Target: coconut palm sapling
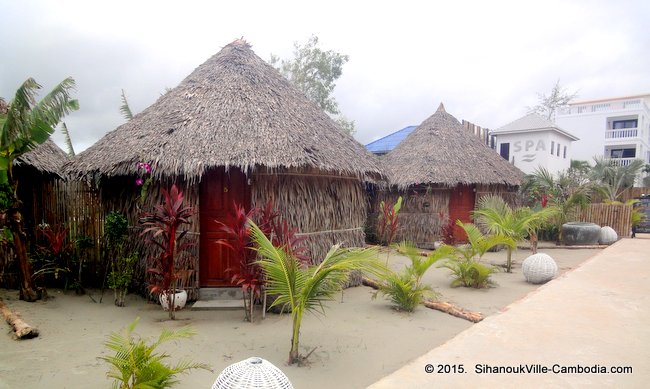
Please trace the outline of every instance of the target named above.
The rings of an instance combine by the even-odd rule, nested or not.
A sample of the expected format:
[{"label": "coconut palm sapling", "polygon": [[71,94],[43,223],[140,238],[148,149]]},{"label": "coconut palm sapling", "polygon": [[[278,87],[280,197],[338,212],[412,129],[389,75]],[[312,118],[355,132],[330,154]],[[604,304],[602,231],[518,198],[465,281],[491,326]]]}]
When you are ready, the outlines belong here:
[{"label": "coconut palm sapling", "polygon": [[453,278],[452,287],[461,286],[479,288],[487,287],[490,282],[489,276],[497,270],[487,266],[479,262],[488,250],[498,245],[504,245],[508,247],[515,247],[515,241],[510,237],[499,235],[485,235],[474,225],[470,223],[465,224],[458,220],[457,225],[463,229],[468,239],[468,243],[460,246],[449,246],[452,251],[452,258],[446,262],[442,266],[452,271]]},{"label": "coconut palm sapling", "polygon": [[176,365],[169,365],[164,361],[169,358],[169,354],[157,352],[156,349],[162,344],[167,342],[191,337],[196,333],[187,327],[174,331],[163,329],[157,340],[151,344],[133,335],[134,330],[139,321],[139,316],[124,329],[122,333],[113,332],[104,344],[108,350],[115,353],[113,356],[99,357],[111,365],[106,377],[113,379],[113,388],[125,389],[152,388],[150,389],[168,388],[178,383],[174,376],[183,374],[193,369],[202,369],[211,371],[210,367],[203,363],[196,363],[186,360],[179,361]]},{"label": "coconut palm sapling", "polygon": [[398,252],[408,257],[411,263],[398,273],[386,268],[381,272],[378,292],[383,294],[388,297],[398,310],[403,310],[411,313],[415,308],[427,298],[433,298],[438,297],[436,293],[432,291],[430,286],[422,284],[422,279],[424,275],[432,265],[445,258],[449,258],[454,250],[451,246],[444,245],[432,252],[424,258],[413,244],[406,242],[402,242],[394,247]]},{"label": "coconut palm sapling", "polygon": [[337,245],[333,246],[320,264],[308,266],[300,261],[283,247],[275,247],[254,222],[249,220],[252,240],[258,248],[258,263],[265,272],[268,292],[278,296],[271,306],[285,307],[291,311],[292,319],[292,331],[291,346],[288,364],[300,363],[304,358],[299,355],[299,338],[302,319],[305,312],[319,312],[324,313],[325,303],[334,299],[337,293],[353,271],[370,271],[375,272],[378,266],[377,259],[377,251],[370,249],[345,249]]}]

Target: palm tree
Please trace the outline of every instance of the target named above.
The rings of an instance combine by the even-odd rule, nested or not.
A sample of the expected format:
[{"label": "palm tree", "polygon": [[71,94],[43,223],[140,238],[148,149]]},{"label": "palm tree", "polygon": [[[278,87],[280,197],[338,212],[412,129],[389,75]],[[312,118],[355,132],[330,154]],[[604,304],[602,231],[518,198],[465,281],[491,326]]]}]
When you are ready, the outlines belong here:
[{"label": "palm tree", "polygon": [[422,279],[424,275],[432,265],[442,259],[451,257],[454,247],[450,246],[444,245],[432,252],[428,256],[423,257],[418,249],[412,243],[407,242],[403,242],[393,246],[399,253],[409,258],[411,262],[399,274],[387,268],[381,276],[378,291],[388,297],[397,309],[412,312],[426,298],[431,298],[436,297],[436,293],[432,291],[430,285],[422,285]]},{"label": "palm tree", "polygon": [[70,92],[75,88],[75,81],[71,78],[65,79],[40,101],[36,103],[36,95],[41,86],[33,79],[29,77],[18,89],[13,100],[8,103],[7,107],[0,112],[0,185],[9,185],[12,204],[7,211],[7,218],[10,229],[13,235],[14,248],[19,261],[21,278],[20,293],[20,298],[29,301],[35,301],[38,297],[35,292],[32,277],[32,271],[26,249],[26,237],[22,224],[22,216],[19,209],[20,202],[16,191],[18,183],[12,174],[12,167],[15,159],[30,151],[47,140],[54,131],[56,126],[64,116],[79,107],[77,100],[71,99]]},{"label": "palm tree", "polygon": [[[509,238],[516,242],[521,241],[528,237],[532,239],[531,245],[534,252],[536,249],[536,232],[544,222],[557,213],[557,208],[543,208],[538,211],[534,211],[527,207],[516,208],[514,209],[500,197],[495,195],[489,195],[480,199],[478,209],[473,212],[473,215],[476,219],[478,225],[486,229],[489,233]],[[511,273],[512,261],[512,253],[516,245],[507,246],[507,254],[506,271]]]},{"label": "palm tree", "polygon": [[258,263],[264,271],[267,279],[267,292],[278,296],[271,306],[280,306],[291,311],[293,328],[292,332],[291,347],[288,364],[300,363],[304,358],[299,355],[299,337],[302,318],[305,312],[320,312],[324,314],[324,302],[333,300],[348,278],[351,272],[365,270],[374,271],[382,266],[378,264],[377,251],[369,249],[343,249],[338,245],[333,246],[320,264],[306,267],[293,255],[282,247],[275,247],[254,222],[249,220],[252,240],[257,245],[259,257]]},{"label": "palm tree", "polygon": [[442,266],[451,270],[455,279],[452,283],[452,287],[461,286],[480,288],[487,287],[490,283],[489,276],[497,270],[491,266],[487,266],[479,262],[486,252],[493,247],[500,245],[504,245],[510,248],[514,248],[517,244],[512,238],[502,235],[485,235],[474,225],[470,223],[464,224],[460,220],[455,223],[463,229],[468,238],[468,244],[457,246],[441,246],[452,248],[451,259]]},{"label": "palm tree", "polygon": [[643,169],[645,165],[644,161],[639,159],[632,160],[628,165],[624,166],[615,165],[612,160],[601,157],[596,157],[594,166],[591,172],[591,179],[596,183],[596,188],[603,196],[605,200],[613,201],[617,201],[624,190],[629,187],[632,187],[638,175]]}]

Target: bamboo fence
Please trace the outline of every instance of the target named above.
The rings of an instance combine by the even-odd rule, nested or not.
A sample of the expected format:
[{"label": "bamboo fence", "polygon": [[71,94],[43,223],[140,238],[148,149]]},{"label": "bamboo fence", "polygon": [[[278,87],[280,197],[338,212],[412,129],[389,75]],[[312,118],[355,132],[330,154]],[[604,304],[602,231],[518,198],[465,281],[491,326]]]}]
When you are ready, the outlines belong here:
[{"label": "bamboo fence", "polygon": [[599,203],[595,204],[591,204],[585,208],[578,211],[577,216],[578,221],[595,223],[601,226],[608,226],[614,229],[618,235],[619,238],[626,237],[630,237],[632,224],[631,219],[632,205],[617,205]]}]

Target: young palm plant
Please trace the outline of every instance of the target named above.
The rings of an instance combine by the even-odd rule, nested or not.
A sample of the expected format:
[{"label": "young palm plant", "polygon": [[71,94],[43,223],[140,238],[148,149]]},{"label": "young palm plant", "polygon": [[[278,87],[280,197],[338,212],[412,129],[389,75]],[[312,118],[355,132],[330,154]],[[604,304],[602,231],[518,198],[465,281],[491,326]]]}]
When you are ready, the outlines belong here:
[{"label": "young palm plant", "polygon": [[280,306],[290,310],[292,317],[292,337],[288,364],[300,363],[304,358],[299,355],[299,338],[302,319],[305,312],[320,312],[324,314],[324,303],[333,300],[344,284],[352,271],[374,271],[378,268],[377,251],[369,249],[342,249],[338,244],[332,247],[320,264],[311,266],[305,265],[283,247],[275,247],[254,222],[249,220],[252,240],[257,244],[259,258],[258,263],[264,271],[267,279],[267,292],[278,296],[271,306]]},{"label": "young palm plant", "polygon": [[444,258],[449,258],[453,252],[453,247],[444,245],[431,253],[426,257],[421,256],[418,249],[413,244],[406,242],[402,242],[394,247],[396,250],[410,259],[411,263],[398,273],[386,268],[384,274],[380,275],[381,280],[379,287],[378,292],[388,297],[398,310],[403,310],[408,312],[412,312],[421,303],[427,298],[433,298],[438,297],[436,293],[432,291],[430,286],[422,284],[422,279],[424,275],[432,265]]},{"label": "young palm plant", "polygon": [[442,266],[452,271],[453,278],[452,287],[463,286],[467,287],[482,288],[488,286],[490,282],[489,278],[491,274],[497,271],[495,268],[487,266],[479,262],[483,255],[491,248],[498,245],[504,245],[510,248],[515,246],[515,242],[512,238],[501,235],[484,235],[474,224],[465,224],[457,220],[457,225],[461,227],[465,232],[468,238],[468,244],[455,247],[451,246],[453,257]]},{"label": "young palm plant", "polygon": [[178,383],[175,376],[193,369],[200,369],[211,370],[208,365],[201,363],[195,363],[188,361],[181,361],[172,367],[163,361],[170,356],[166,353],[158,353],[154,350],[161,344],[166,342],[184,338],[189,338],[195,334],[191,329],[185,328],[175,331],[164,329],[155,343],[147,344],[144,340],[133,337],[133,332],[140,319],[137,318],[125,328],[122,333],[114,332],[104,344],[110,351],[115,352],[115,356],[100,357],[112,366],[106,376],[114,380],[113,388],[125,389],[148,388],[153,389],[170,387]]},{"label": "young palm plant", "polygon": [[512,209],[501,197],[494,195],[490,195],[482,198],[479,202],[479,207],[473,213],[478,225],[484,228],[488,233],[499,236],[510,238],[515,244],[507,246],[507,252],[506,271],[510,274],[512,266],[512,253],[516,246],[516,242],[522,241],[528,236],[536,237],[536,232],[546,220],[557,213],[556,208],[544,208],[538,211],[533,211],[526,207]]}]

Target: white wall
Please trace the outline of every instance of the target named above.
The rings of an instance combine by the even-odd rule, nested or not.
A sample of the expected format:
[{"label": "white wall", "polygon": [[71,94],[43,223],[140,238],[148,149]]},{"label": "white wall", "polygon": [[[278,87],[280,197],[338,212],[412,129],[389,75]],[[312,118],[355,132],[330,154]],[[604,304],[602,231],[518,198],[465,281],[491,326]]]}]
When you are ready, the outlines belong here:
[{"label": "white wall", "polygon": [[[552,173],[567,169],[570,165],[571,156],[572,150],[570,138],[560,134],[552,130],[542,130],[529,132],[512,134],[495,134],[497,145],[496,150],[499,154],[502,143],[510,143],[510,162],[514,161],[514,165],[527,174],[531,174],[540,166],[545,168]],[[557,157],[557,145],[560,144],[560,155]],[[551,156],[551,142],[553,142],[554,148],[554,152]],[[567,146],[567,150],[566,159],[564,156],[564,146]]]},{"label": "white wall", "polygon": [[605,132],[608,113],[598,113],[563,116],[556,116],[556,125],[579,138],[579,140],[574,142],[572,148],[572,159],[579,160],[585,160],[593,164],[593,156],[603,156],[605,140]]}]

